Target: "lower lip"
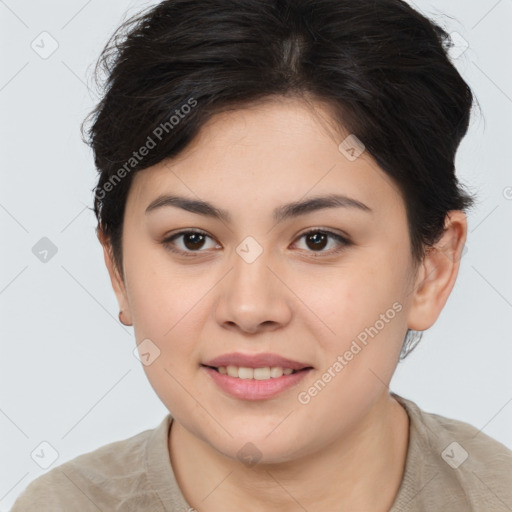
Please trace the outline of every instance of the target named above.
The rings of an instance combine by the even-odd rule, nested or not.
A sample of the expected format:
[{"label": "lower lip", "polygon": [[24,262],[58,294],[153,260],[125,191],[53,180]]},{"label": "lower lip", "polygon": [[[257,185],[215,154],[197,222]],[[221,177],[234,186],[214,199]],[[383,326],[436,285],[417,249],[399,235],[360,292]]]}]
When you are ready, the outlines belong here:
[{"label": "lower lip", "polygon": [[265,380],[247,379],[234,378],[218,372],[210,367],[201,366],[210,376],[219,388],[230,395],[243,400],[259,400],[270,399],[287,390],[295,386],[309,373],[310,369],[304,369],[292,374]]}]

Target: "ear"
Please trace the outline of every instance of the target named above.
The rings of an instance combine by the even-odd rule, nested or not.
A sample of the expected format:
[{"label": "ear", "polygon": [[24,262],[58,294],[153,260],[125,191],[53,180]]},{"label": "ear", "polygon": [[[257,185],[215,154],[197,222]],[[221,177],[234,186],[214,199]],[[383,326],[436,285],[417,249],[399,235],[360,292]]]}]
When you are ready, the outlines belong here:
[{"label": "ear", "polygon": [[103,248],[104,258],[105,262],[110,278],[113,289],[117,298],[120,310],[123,311],[124,317],[128,323],[132,324],[131,312],[127,295],[126,288],[124,281],[114,259],[112,245],[109,239],[102,230],[98,228],[97,233],[98,238]]},{"label": "ear", "polygon": [[467,235],[467,219],[465,213],[460,210],[451,210],[446,217],[443,235],[435,245],[429,248],[419,269],[413,292],[413,298],[408,317],[408,327],[413,330],[422,331],[428,329],[435,323],[443,308],[455,283],[459,270],[461,258]]}]

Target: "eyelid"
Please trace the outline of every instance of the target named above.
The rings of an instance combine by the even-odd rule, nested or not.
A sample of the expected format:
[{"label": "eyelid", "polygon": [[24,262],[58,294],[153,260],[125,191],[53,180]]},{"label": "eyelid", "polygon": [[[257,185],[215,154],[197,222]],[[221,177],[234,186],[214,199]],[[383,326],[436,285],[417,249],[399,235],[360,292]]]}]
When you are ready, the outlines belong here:
[{"label": "eyelid", "polygon": [[177,232],[165,237],[161,242],[167,250],[180,255],[187,257],[195,257],[201,253],[206,251],[202,250],[194,251],[184,251],[180,249],[175,248],[172,243],[173,240],[187,234],[194,233],[201,234],[210,239],[214,240],[214,238],[206,232],[202,230],[195,228],[188,228]]},{"label": "eyelid", "polygon": [[308,228],[307,230],[299,234],[296,238],[296,240],[299,240],[305,236],[314,233],[322,233],[326,235],[331,238],[334,238],[340,245],[340,247],[326,251],[305,251],[310,254],[307,256],[311,255],[315,258],[322,257],[327,257],[336,255],[345,250],[348,246],[352,245],[352,242],[348,235],[339,233],[328,228],[323,228],[319,226],[319,227]]},{"label": "eyelid", "polygon": [[[308,234],[317,233],[322,233],[338,241],[341,245],[341,247],[327,251],[305,251],[315,255],[326,256],[331,256],[342,251],[348,246],[352,245],[352,242],[347,234],[341,234],[328,228],[315,227],[309,228],[296,236],[295,240],[299,240]],[[208,250],[186,251],[173,247],[172,242],[175,239],[187,234],[196,233],[203,235],[208,238],[215,240],[211,235],[204,231],[196,228],[189,228],[187,229],[181,230],[164,238],[161,243],[164,245],[166,249],[174,253],[188,257],[190,256],[195,257],[204,252],[208,252]]]},{"label": "eyelid", "polygon": [[297,235],[297,238],[303,237],[303,236],[308,234],[313,233],[321,232],[329,235],[343,240],[348,243],[351,241],[349,235],[343,232],[339,232],[329,228],[319,226],[315,227],[309,228],[302,232]]}]

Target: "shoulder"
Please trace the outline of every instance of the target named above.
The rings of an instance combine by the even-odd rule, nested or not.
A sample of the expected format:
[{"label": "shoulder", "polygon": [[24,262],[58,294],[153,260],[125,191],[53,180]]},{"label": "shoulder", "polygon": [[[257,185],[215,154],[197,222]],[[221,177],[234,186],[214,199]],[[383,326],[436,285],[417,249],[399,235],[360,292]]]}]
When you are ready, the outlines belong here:
[{"label": "shoulder", "polygon": [[474,464],[492,465],[498,468],[510,470],[512,462],[512,451],[503,444],[487,435],[481,430],[470,424],[465,422],[422,410],[412,401],[399,397],[402,403],[406,407],[409,417],[413,419],[416,428],[430,448],[438,449],[442,446],[441,458],[448,462],[448,466],[461,465],[471,457]]},{"label": "shoulder", "polygon": [[[91,511],[117,509],[117,504],[124,501],[128,502],[134,494],[151,493],[147,479],[147,446],[158,431],[162,431],[169,422],[170,417],[168,415],[157,428],[143,431],[129,438],[104,445],[95,450],[78,456],[54,468],[32,481],[16,500],[11,512],[50,511],[54,512],[74,510]],[[124,508],[124,510],[135,510],[135,508]]]},{"label": "shoulder", "polygon": [[410,419],[410,437],[403,486],[414,492],[427,485],[430,491],[420,493],[415,499],[418,503],[418,509],[422,510],[421,506],[429,505],[426,509],[450,505],[453,510],[501,510],[502,505],[512,506],[512,451],[504,445],[468,423],[423,411],[414,402],[393,394],[406,410]]}]

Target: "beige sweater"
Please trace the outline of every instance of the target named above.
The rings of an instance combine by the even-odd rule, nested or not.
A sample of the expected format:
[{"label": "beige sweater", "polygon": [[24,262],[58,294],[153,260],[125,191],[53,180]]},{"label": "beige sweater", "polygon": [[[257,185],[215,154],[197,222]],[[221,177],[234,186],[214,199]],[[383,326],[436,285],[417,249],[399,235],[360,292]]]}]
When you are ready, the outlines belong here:
[{"label": "beige sweater", "polygon": [[[393,394],[406,410],[410,419],[410,435],[404,475],[400,488],[390,512],[414,511],[451,512],[501,512],[512,511],[512,452],[503,445],[466,423],[421,411],[415,403]],[[177,484],[169,458],[168,447],[168,433],[172,418],[169,413],[155,429],[144,431],[128,439],[108,444],[60,465],[35,479],[18,498],[10,512],[139,511],[152,512],[192,512]]]}]

